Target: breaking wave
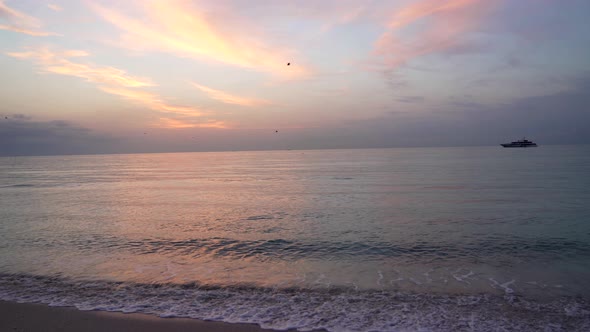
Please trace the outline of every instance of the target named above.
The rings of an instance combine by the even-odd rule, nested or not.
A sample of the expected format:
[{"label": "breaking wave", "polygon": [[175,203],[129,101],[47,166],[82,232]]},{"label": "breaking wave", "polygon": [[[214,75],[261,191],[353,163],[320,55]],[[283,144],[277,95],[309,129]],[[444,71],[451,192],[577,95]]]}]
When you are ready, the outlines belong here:
[{"label": "breaking wave", "polygon": [[328,331],[539,331],[590,331],[590,303],[583,298],[563,297],[544,302],[525,298],[507,291],[502,295],[483,294],[479,295],[451,294],[407,293],[392,291],[367,290],[361,291],[344,287],[335,287],[326,289],[282,288],[265,288],[248,285],[220,286],[191,283],[182,284],[164,283],[147,284],[109,281],[76,280],[58,277],[6,274],[0,274],[0,299],[9,301],[42,303],[54,306],[72,306],[82,310],[95,310],[153,314],[162,317],[181,317],[237,323],[255,323],[262,327],[281,330],[294,329],[305,331],[324,329]]}]

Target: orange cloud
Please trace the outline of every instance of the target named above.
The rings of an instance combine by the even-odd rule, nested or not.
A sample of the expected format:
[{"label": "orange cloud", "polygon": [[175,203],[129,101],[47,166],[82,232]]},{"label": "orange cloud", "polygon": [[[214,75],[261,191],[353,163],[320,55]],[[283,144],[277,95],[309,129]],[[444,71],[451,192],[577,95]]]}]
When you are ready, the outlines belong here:
[{"label": "orange cloud", "polygon": [[248,98],[236,96],[223,91],[217,90],[201,85],[190,82],[193,86],[209,95],[210,98],[218,100],[224,103],[252,107],[270,105],[272,102],[265,100]]},{"label": "orange cloud", "polygon": [[185,1],[173,0],[155,0],[150,2],[144,1],[135,2],[145,13],[147,17],[137,18],[130,17],[113,10],[91,3],[91,7],[102,18],[121,29],[123,33],[121,46],[136,50],[157,51],[163,51],[182,57],[219,62],[250,69],[267,72],[286,77],[299,77],[307,75],[309,71],[301,65],[287,67],[286,63],[291,61],[294,57],[293,52],[264,43],[257,29],[249,29],[243,26],[232,30],[229,26],[233,20],[227,19],[223,21],[223,27],[215,24],[214,20],[196,7]]},{"label": "orange cloud", "polygon": [[58,34],[48,32],[40,31],[36,31],[18,27],[14,26],[4,25],[0,25],[0,30],[6,30],[29,35],[34,36],[58,36]]},{"label": "orange cloud", "polygon": [[105,92],[124,98],[149,109],[163,113],[166,113],[177,118],[164,117],[160,118],[158,122],[152,125],[163,128],[218,128],[226,128],[225,122],[205,118],[206,112],[193,107],[172,105],[166,102],[156,94],[139,90],[113,87],[100,86],[99,89]]},{"label": "orange cloud", "polygon": [[107,84],[128,87],[138,87],[153,86],[156,85],[146,78],[136,77],[128,75],[125,71],[111,67],[103,67],[72,62],[66,58],[72,57],[83,57],[88,55],[86,51],[73,50],[62,52],[54,52],[46,48],[39,48],[39,49],[23,52],[10,52],[5,54],[14,57],[24,59],[32,59],[40,66],[42,71],[69,76],[79,77],[94,83]]},{"label": "orange cloud", "polygon": [[168,104],[155,94],[143,91],[121,88],[100,86],[100,89],[105,92],[125,98],[150,109],[166,113],[171,113],[194,117],[199,117],[204,115],[204,112],[191,107],[175,106]]},{"label": "orange cloud", "polygon": [[6,5],[3,0],[0,0],[0,20],[8,21],[3,24],[0,24],[0,30],[5,30],[36,36],[44,36],[59,35],[54,33],[39,30],[42,25],[39,20],[16,10]]},{"label": "orange cloud", "polygon": [[191,122],[183,121],[175,119],[167,118],[159,118],[160,122],[156,124],[158,127],[174,129],[193,128],[212,128],[223,129],[227,128],[226,124],[221,121],[212,120],[205,122]]},{"label": "orange cloud", "polygon": [[[392,16],[387,25],[388,30],[380,36],[376,43],[374,53],[382,59],[382,64],[388,69],[393,69],[421,56],[441,52],[458,45],[464,35],[470,32],[483,18],[498,1],[494,0],[451,0],[447,1],[433,0],[422,0],[397,10]],[[415,33],[405,30],[403,34],[399,31],[419,21],[426,24]]]},{"label": "orange cloud", "polygon": [[47,7],[54,11],[55,11],[59,12],[63,10],[63,8],[58,5],[54,4],[48,4]]},{"label": "orange cloud", "polygon": [[181,128],[183,123],[187,127],[225,128],[224,123],[216,120],[201,120],[206,113],[193,107],[171,105],[156,94],[136,89],[141,87],[156,86],[153,82],[147,78],[136,77],[129,75],[123,70],[111,67],[105,67],[73,62],[67,58],[84,57],[90,55],[86,51],[78,50],[71,50],[56,52],[45,47],[24,52],[14,52],[5,54],[17,58],[34,60],[42,71],[62,75],[78,77],[97,84],[99,89],[107,93],[118,96],[155,111],[181,117],[182,120],[168,121],[160,125],[167,128]]}]

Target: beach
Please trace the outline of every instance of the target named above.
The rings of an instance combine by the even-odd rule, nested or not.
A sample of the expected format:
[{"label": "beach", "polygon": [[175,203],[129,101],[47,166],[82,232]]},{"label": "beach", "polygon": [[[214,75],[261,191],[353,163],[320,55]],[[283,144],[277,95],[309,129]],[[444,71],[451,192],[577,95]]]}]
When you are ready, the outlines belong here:
[{"label": "beach", "polygon": [[113,332],[122,331],[137,331],[148,332],[171,331],[182,332],[187,331],[196,332],[203,331],[214,332],[218,331],[231,332],[251,332],[274,331],[261,328],[253,324],[232,324],[220,322],[212,322],[194,319],[178,318],[160,318],[155,316],[142,314],[132,314],[98,311],[81,311],[71,307],[55,307],[39,304],[20,303],[0,301],[0,331],[23,332],[29,332],[44,331],[48,332],[57,331],[66,332],[73,331],[109,331]]}]

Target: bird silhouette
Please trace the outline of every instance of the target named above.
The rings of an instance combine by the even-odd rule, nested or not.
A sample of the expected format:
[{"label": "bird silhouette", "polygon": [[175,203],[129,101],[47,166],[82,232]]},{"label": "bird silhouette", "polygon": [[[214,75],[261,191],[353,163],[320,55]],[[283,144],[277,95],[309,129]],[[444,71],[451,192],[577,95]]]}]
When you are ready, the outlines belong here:
[{"label": "bird silhouette", "polygon": [[290,66],[291,63],[289,62],[288,61],[287,66]]}]

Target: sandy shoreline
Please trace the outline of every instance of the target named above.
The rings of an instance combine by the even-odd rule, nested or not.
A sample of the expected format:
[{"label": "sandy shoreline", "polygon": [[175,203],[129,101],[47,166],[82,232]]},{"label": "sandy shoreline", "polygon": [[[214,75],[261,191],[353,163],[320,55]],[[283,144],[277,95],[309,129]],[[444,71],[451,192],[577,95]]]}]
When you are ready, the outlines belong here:
[{"label": "sandy shoreline", "polygon": [[12,302],[0,301],[0,332],[25,332],[48,331],[75,332],[79,331],[96,332],[108,331],[113,332],[134,331],[149,332],[170,331],[181,332],[190,331],[195,332],[204,331],[219,332],[223,331],[236,332],[268,332],[273,330],[262,329],[258,325],[250,324],[232,324],[220,322],[211,322],[194,319],[178,318],[160,318],[155,316],[142,314],[128,314],[112,312],[92,311],[81,311],[71,307],[52,307],[41,304],[25,304]]}]

